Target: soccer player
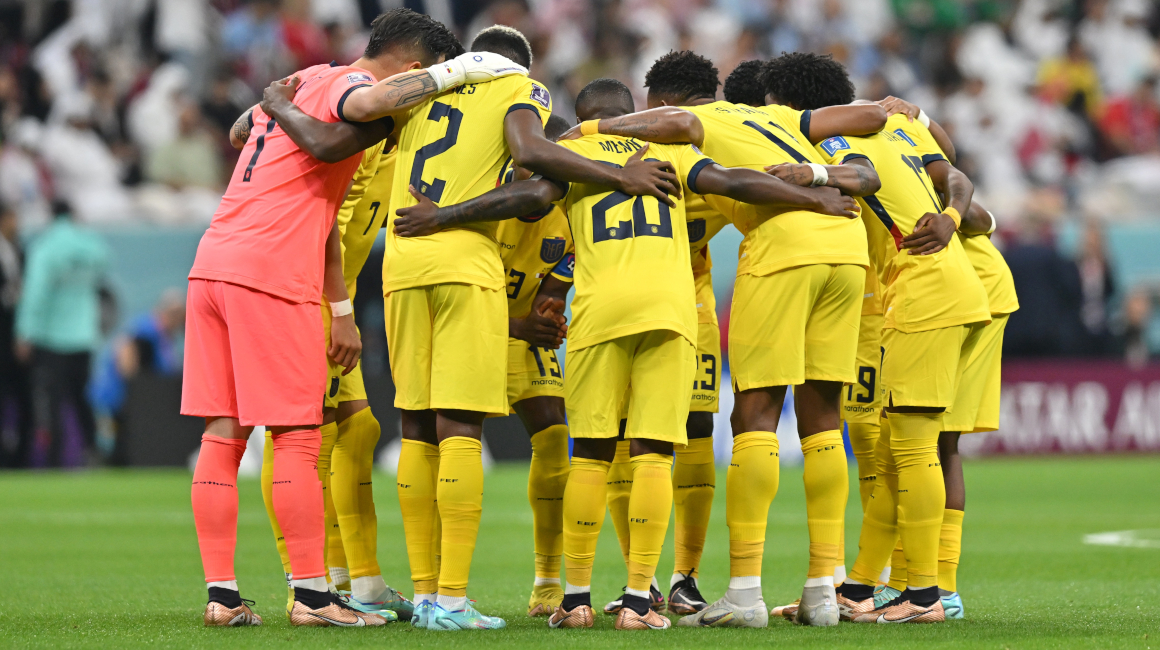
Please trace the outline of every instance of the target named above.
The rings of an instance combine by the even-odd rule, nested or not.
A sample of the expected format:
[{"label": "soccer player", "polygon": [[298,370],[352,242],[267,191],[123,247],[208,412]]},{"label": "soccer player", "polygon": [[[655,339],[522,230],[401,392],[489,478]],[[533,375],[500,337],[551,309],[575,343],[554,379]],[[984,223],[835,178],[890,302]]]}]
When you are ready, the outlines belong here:
[{"label": "soccer player", "polygon": [[[995,216],[981,207],[977,201],[972,201],[971,207],[956,235],[987,292],[992,321],[983,328],[980,339],[963,372],[953,406],[943,420],[943,430],[939,438],[939,453],[947,496],[940,538],[938,582],[943,607],[947,618],[962,618],[964,614],[962,600],[957,590],[957,570],[961,553],[961,541],[965,502],[965,485],[958,450],[960,434],[998,430],[1001,389],[1001,353],[1003,334],[1009,315],[1019,307],[1012,275],[1005,261],[989,238],[996,228]],[[899,123],[902,130],[913,135],[919,129],[914,122],[927,126],[950,165],[955,163],[955,149],[944,130],[916,106],[892,96],[881,103],[890,115],[901,113],[908,117],[907,123]],[[904,247],[918,248],[926,243],[914,237],[903,242]]]},{"label": "soccer player", "polygon": [[[483,485],[480,434],[485,415],[507,413],[506,374],[509,332],[503,266],[496,246],[494,224],[475,224],[422,237],[402,238],[388,228],[383,272],[388,346],[396,394],[395,405],[402,410],[403,445],[397,482],[417,602],[412,625],[435,629],[503,628],[503,619],[483,616],[466,599],[466,588],[479,524]],[[395,130],[399,145],[389,215],[416,204],[419,196],[449,205],[478,196],[496,185],[509,157],[516,166],[566,181],[598,183],[629,193],[648,195],[665,201],[675,179],[658,161],[617,170],[570,152],[545,138],[543,126],[552,109],[548,89],[521,74],[484,84],[470,84],[425,102],[397,117]],[[477,35],[468,58],[488,51],[530,66],[532,49],[522,34],[510,28],[495,25]]]},{"label": "soccer player", "polygon": [[[727,480],[727,519],[730,529],[730,586],[724,597],[695,615],[681,620],[682,625],[765,627],[769,620],[759,585],[767,514],[778,487],[778,441],[775,433],[787,385],[795,386],[795,404],[805,457],[805,482],[810,538],[810,568],[802,600],[821,613],[805,622],[818,625],[837,624],[832,581],[841,542],[848,480],[839,424],[839,396],[844,382],[852,382],[867,254],[866,233],[861,224],[809,210],[775,211],[759,206],[710,200],[710,205],[729,218],[743,234],[730,323],[730,360],[735,403],[731,418],[734,436],[733,458]],[[717,71],[709,60],[685,50],[660,57],[646,76],[649,110],[599,122],[599,133],[638,137],[655,142],[691,142],[722,165],[760,170],[777,163],[803,163],[816,173],[811,183],[841,186],[848,195],[866,194],[875,190],[877,181],[872,169],[838,168],[828,177],[812,144],[834,135],[875,133],[884,125],[885,113],[877,106],[838,106],[816,111],[797,111],[783,106],[753,107],[716,101]]]},{"label": "soccer player", "polygon": [[[534,584],[528,607],[528,616],[551,616],[564,597],[560,581],[563,520],[563,497],[568,471],[569,436],[565,413],[563,368],[555,353],[565,333],[561,326],[564,303],[562,298],[553,298],[532,307],[542,280],[550,278],[565,285],[564,293],[571,284],[574,255],[571,232],[565,215],[557,206],[545,213],[533,214],[500,222],[496,234],[505,273],[509,326],[507,377],[507,400],[511,410],[517,414],[530,437],[532,452],[528,481],[528,498],[533,514],[535,561]],[[552,114],[545,125],[545,137],[554,141],[568,129],[568,122]],[[509,183],[524,171],[513,168],[503,177]]]},{"label": "soccer player", "polygon": [[[843,615],[857,622],[898,623],[941,622],[945,617],[937,585],[938,547],[946,497],[937,449],[944,412],[953,405],[964,370],[979,341],[985,324],[991,320],[987,295],[958,238],[952,236],[970,207],[973,190],[969,180],[946,161],[929,131],[920,125],[909,133],[900,128],[907,118],[896,114],[881,133],[858,138],[831,137],[817,145],[829,164],[872,166],[883,184],[879,191],[861,198],[874,267],[886,292],[882,340],[882,370],[887,418],[878,442],[878,479],[864,519],[858,558],[848,580],[837,589]],[[769,100],[807,111],[852,102],[855,94],[844,67],[827,56],[787,53],[770,63],[762,77]],[[873,587],[895,544],[895,529],[901,537],[907,565],[907,588],[896,599],[874,608]],[[913,234],[930,238],[922,245],[903,252],[902,239]],[[938,197],[939,188],[945,189],[946,205]]]},{"label": "soccer player", "polygon": [[[327,563],[332,580],[344,603],[360,611],[410,620],[413,605],[384,582],[377,560],[377,518],[373,501],[372,476],[375,448],[381,431],[369,407],[359,365],[345,376],[331,363],[324,404],[323,443],[319,464],[327,499]],[[387,213],[396,154],[382,139],[362,151],[362,159],[337,218],[342,244],[344,283],[353,299],[359,276]],[[366,131],[376,131],[380,139],[390,128],[322,122],[308,115],[292,104],[296,79],[288,83],[273,82],[264,94],[262,109],[274,118],[299,146],[321,160],[337,148],[346,151],[362,146]],[[267,498],[267,507],[285,565],[284,543],[279,535],[276,517]],[[447,40],[442,58],[457,56],[462,48],[455,40]],[[269,494],[269,452],[263,458],[263,494]],[[418,67],[420,62],[409,62],[399,72]],[[333,445],[326,445],[329,426]],[[324,323],[331,319],[327,312]]]},{"label": "soccer player", "polygon": [[[237,467],[253,426],[261,424],[271,428],[274,459],[273,503],[286,540],[295,594],[291,624],[315,626],[360,626],[385,624],[383,617],[359,613],[342,605],[326,590],[322,491],[317,472],[326,366],[319,350],[324,340],[320,307],[323,295],[341,309],[349,305],[342,279],[341,253],[335,215],[359,159],[354,156],[336,163],[321,162],[296,146],[268,115],[258,109],[251,114],[258,136],[247,141],[219,208],[200,243],[189,278],[182,414],[206,417],[206,427],[190,493],[209,596],[204,620],[207,625],[256,625],[262,622],[240,598],[233,567],[237,520]],[[401,47],[409,59],[433,63],[435,56],[423,39],[414,37],[402,46],[368,54],[351,66],[313,66],[296,74],[302,80],[295,101],[305,112],[324,121],[373,120],[405,111],[431,94],[483,75],[488,79],[511,67],[510,62],[459,60],[392,77],[385,71]],[[329,357],[349,369],[357,362],[357,334],[349,315],[335,318]],[[340,345],[340,332],[353,343]]]},{"label": "soccer player", "polygon": [[[539,180],[510,184],[462,205],[438,208],[426,203],[414,218],[460,224],[509,217],[554,201],[563,201],[575,239],[577,265],[573,323],[569,329],[567,411],[574,445],[572,466],[564,499],[564,542],[567,582],[563,603],[548,621],[551,628],[591,627],[593,619],[590,589],[596,542],[604,516],[608,470],[616,450],[620,406],[631,384],[626,431],[633,470],[628,516],[631,528],[628,583],[616,621],[616,629],[665,629],[670,621],[650,608],[649,589],[663,542],[672,505],[672,445],[685,444],[691,382],[695,373],[696,309],[683,198],[671,206],[594,184],[572,183],[565,187],[553,181]],[[597,120],[581,123],[582,138],[563,143],[606,164],[630,166],[644,157],[666,161],[676,170],[683,194],[715,194],[776,209],[809,208],[837,218],[854,218],[853,200],[825,188],[806,193],[759,171],[723,168],[689,145],[647,147],[633,138],[597,135]],[[577,99],[599,103],[605,115],[628,114],[634,109],[631,92],[616,80],[596,80]]]}]

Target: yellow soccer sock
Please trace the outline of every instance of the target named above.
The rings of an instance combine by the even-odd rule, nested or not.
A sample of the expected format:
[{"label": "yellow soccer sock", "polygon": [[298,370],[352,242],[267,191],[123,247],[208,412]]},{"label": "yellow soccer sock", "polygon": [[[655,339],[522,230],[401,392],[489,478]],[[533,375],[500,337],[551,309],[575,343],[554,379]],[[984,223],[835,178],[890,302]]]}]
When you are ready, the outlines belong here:
[{"label": "yellow soccer sock", "polygon": [[961,554],[962,525],[964,516],[964,512],[960,510],[946,509],[943,516],[940,537],[938,564],[938,584],[940,588],[952,592],[957,592],[957,571]]},{"label": "yellow soccer sock", "polygon": [[459,436],[445,438],[439,445],[440,462],[436,500],[442,528],[441,561],[438,593],[442,596],[461,598],[465,596],[482,510],[483,477],[481,440]]},{"label": "yellow soccer sock", "polygon": [[324,546],[324,561],[328,569],[328,577],[338,587],[349,591],[349,575],[347,571],[346,558],[330,487],[331,460],[338,433],[338,425],[332,422],[320,426],[321,442],[318,460],[316,465],[318,476],[323,488],[325,515],[326,542]]},{"label": "yellow soccer sock", "polygon": [[939,536],[945,505],[945,488],[937,451],[937,443],[942,421],[942,413],[930,414],[890,413],[891,438],[890,445],[898,471],[899,532],[907,562],[907,586],[912,589],[923,589],[937,585]]},{"label": "yellow soccer sock", "polygon": [[857,461],[860,494],[862,510],[865,511],[874,488],[874,483],[877,472],[877,464],[875,456],[875,445],[879,436],[880,429],[878,423],[849,423],[848,428],[852,451]]},{"label": "yellow soccer sock", "polygon": [[673,506],[672,475],[673,457],[665,454],[642,454],[631,458],[633,473],[633,486],[628,509],[630,536],[627,589],[649,592],[665,539]]},{"label": "yellow soccer sock", "polygon": [[902,544],[901,537],[899,536],[893,549],[891,554],[890,569],[890,576],[887,585],[893,589],[900,591],[904,591],[907,586],[907,564],[904,550]]},{"label": "yellow soccer sock", "polygon": [[810,541],[810,557],[807,579],[832,578],[838,559],[838,554],[844,522],[844,514],[849,492],[848,472],[844,447],[840,430],[831,430],[809,436],[802,440],[802,449],[804,461],[803,477],[805,488],[807,519]]},{"label": "yellow soccer sock", "polygon": [[676,446],[672,476],[673,499],[675,508],[674,572],[695,577],[701,560],[714,495],[716,479],[712,438],[689,439],[687,446]]},{"label": "yellow soccer sock", "polygon": [[599,534],[603,522],[610,462],[573,457],[564,495],[563,524],[563,546],[566,580],[569,585],[580,587],[590,587],[592,572]]},{"label": "yellow soccer sock", "polygon": [[290,562],[284,538],[273,507],[272,489],[273,483],[273,446],[271,433],[267,429],[265,436],[261,474],[261,487],[264,502],[275,540],[277,549],[286,575],[291,574]]},{"label": "yellow soccer sock", "polygon": [[733,454],[727,477],[726,500],[726,517],[730,539],[730,577],[761,576],[763,550],[769,509],[777,493],[779,482],[779,444],[775,433],[755,431],[741,434],[733,439]]},{"label": "yellow soccer sock", "polygon": [[381,431],[377,420],[369,408],[365,408],[338,424],[338,434],[331,460],[331,483],[330,488],[351,579],[380,575],[381,571],[376,558],[377,518],[374,508],[370,473],[373,466],[373,452]]},{"label": "yellow soccer sock", "polygon": [[865,510],[859,543],[859,554],[848,577],[855,582],[871,586],[876,585],[883,569],[889,561],[897,540],[897,494],[898,476],[889,445],[889,426],[882,428],[883,435],[875,445],[877,474],[873,492]]},{"label": "yellow soccer sock", "polygon": [[439,545],[439,515],[436,505],[436,489],[440,460],[439,450],[435,445],[413,440],[403,439],[396,482],[410,567],[415,594],[432,594],[436,592],[439,574],[439,566],[436,550]]},{"label": "yellow soccer sock", "polygon": [[612,520],[624,561],[627,567],[629,560],[629,552],[630,534],[628,520],[628,514],[629,500],[632,487],[632,468],[629,457],[629,440],[618,441],[614,459],[607,474],[607,501],[609,513]]},{"label": "yellow soccer sock", "polygon": [[534,434],[531,438],[532,453],[528,481],[528,498],[533,514],[533,523],[536,578],[559,579],[563,536],[563,499],[569,473],[568,454],[568,429],[566,425],[554,425]]}]

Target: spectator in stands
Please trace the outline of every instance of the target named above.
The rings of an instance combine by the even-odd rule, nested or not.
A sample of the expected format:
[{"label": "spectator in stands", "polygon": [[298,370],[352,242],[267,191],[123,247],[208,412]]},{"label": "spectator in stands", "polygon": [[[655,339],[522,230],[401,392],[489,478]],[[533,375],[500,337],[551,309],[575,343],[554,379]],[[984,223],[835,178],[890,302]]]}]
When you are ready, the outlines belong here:
[{"label": "spectator in stands", "polygon": [[31,417],[27,366],[17,359],[15,341],[15,314],[21,291],[23,256],[18,239],[18,218],[15,211],[5,205],[0,205],[0,467],[20,467],[26,462],[31,434]]},{"label": "spectator in stands", "polygon": [[[118,443],[117,433],[125,429],[123,408],[129,381],[139,376],[180,376],[182,359],[179,339],[185,324],[185,297],[179,289],[172,288],[163,292],[154,309],[133,319],[119,336],[115,337],[99,359],[94,380],[88,393],[96,410],[100,430],[109,431],[112,439]],[[120,444],[114,444],[114,462],[120,459]]]},{"label": "spectator in stands", "polygon": [[1138,155],[1160,152],[1160,100],[1157,96],[1157,76],[1153,74],[1145,77],[1139,82],[1132,93],[1114,98],[1110,100],[1100,122],[1100,128],[1112,148],[1115,155]]},{"label": "spectator in stands", "polygon": [[57,195],[71,203],[82,221],[91,223],[124,220],[131,216],[131,201],[122,183],[120,162],[93,128],[91,99],[83,93],[75,93],[69,96],[57,98],[53,106],[53,114],[40,146],[42,154],[52,172]]},{"label": "spectator in stands", "polygon": [[193,187],[220,190],[222,186],[222,172],[218,149],[213,136],[207,131],[198,105],[187,101],[181,108],[176,139],[157,147],[150,155],[147,166],[147,178],[152,181],[165,184],[177,190]]},{"label": "spectator in stands", "polygon": [[27,233],[44,228],[50,221],[50,200],[53,190],[52,175],[39,152],[43,129],[39,121],[32,117],[24,117],[12,124],[7,131],[7,142],[0,151],[0,200],[6,203],[17,214],[20,230]]},{"label": "spectator in stands", "polygon": [[1042,95],[1091,120],[1097,120],[1102,109],[1102,97],[1100,79],[1097,70],[1088,53],[1078,37],[1074,35],[1069,39],[1065,56],[1045,60],[1040,67],[1038,75],[1038,84]]},{"label": "spectator in stands", "polygon": [[1138,368],[1147,364],[1150,356],[1150,349],[1148,341],[1148,332],[1152,309],[1152,296],[1148,290],[1141,288],[1137,288],[1131,292],[1125,302],[1124,310],[1125,330],[1125,360],[1130,367]]},{"label": "spectator in stands", "polygon": [[1084,229],[1082,246],[1077,264],[1080,277],[1082,300],[1080,316],[1087,340],[1086,344],[1087,354],[1104,355],[1111,352],[1112,337],[1109,326],[1109,304],[1115,292],[1115,284],[1111,266],[1108,261],[1103,228],[1102,224],[1095,220],[1090,220]]},{"label": "spectator in stands", "polygon": [[30,244],[24,284],[16,315],[16,349],[18,360],[31,363],[34,420],[39,435],[51,439],[48,463],[58,467],[65,460],[67,423],[79,423],[81,438],[90,457],[93,449],[95,429],[92,413],[85,395],[92,352],[100,342],[99,291],[109,264],[109,249],[98,235],[77,225],[67,204],[59,203],[54,206],[55,217],[52,225]]}]

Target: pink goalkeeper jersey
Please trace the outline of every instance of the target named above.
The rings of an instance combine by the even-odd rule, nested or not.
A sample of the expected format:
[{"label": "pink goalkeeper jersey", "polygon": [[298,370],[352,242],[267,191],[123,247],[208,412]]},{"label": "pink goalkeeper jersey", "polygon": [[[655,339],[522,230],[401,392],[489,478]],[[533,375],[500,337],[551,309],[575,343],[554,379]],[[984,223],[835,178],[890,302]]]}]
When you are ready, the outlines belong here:
[{"label": "pink goalkeeper jersey", "polygon": [[[323,163],[301,150],[269,116],[255,107],[251,135],[241,154],[221,203],[199,245],[189,278],[222,281],[255,289],[297,303],[321,301],[326,240],[353,175],[361,160],[361,153],[334,164]],[[375,78],[364,69],[333,64],[312,66],[295,74],[302,80],[293,101],[303,112],[331,124],[343,119],[342,106],[352,90],[375,84]]]}]

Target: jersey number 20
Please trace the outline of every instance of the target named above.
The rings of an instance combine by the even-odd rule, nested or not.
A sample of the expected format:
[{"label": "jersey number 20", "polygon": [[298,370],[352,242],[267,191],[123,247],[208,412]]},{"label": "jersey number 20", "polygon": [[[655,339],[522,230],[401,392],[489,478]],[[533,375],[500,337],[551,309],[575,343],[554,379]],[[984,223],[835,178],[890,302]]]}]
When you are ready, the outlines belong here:
[{"label": "jersey number 20", "polygon": [[[619,191],[615,191],[608,194],[592,207],[593,225],[593,243],[611,240],[620,240],[648,236],[673,238],[672,222],[668,205],[656,199],[660,217],[660,224],[651,224],[646,221],[643,196],[634,197]],[[606,218],[608,210],[633,199],[632,212],[632,221],[620,221],[613,225],[609,226]]]}]

